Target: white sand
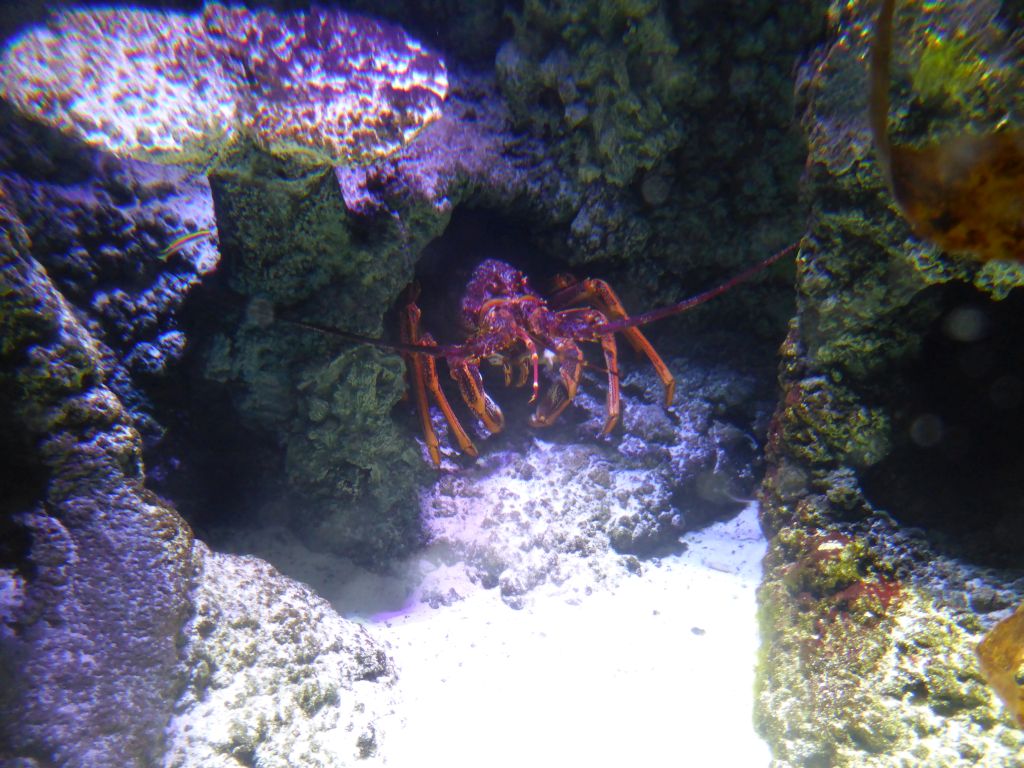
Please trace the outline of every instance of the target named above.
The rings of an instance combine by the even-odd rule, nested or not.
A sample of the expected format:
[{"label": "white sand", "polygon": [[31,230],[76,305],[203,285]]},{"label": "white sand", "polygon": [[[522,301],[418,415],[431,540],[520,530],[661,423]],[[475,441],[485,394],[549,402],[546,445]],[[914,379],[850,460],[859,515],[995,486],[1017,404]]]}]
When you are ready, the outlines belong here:
[{"label": "white sand", "polygon": [[[497,589],[485,590],[467,583],[459,586],[466,599],[435,609],[419,603],[400,612],[362,620],[373,635],[387,645],[399,669],[399,708],[380,724],[383,762],[393,767],[500,768],[507,766],[733,766],[753,768],[769,765],[769,751],[752,727],[753,683],[757,646],[755,593],[765,549],[753,505],[736,518],[685,537],[690,548],[684,554],[645,564],[643,575],[596,583],[588,596],[570,601],[552,584],[537,588],[524,610],[513,610],[502,602]],[[393,596],[397,585],[364,577],[357,586],[350,583],[335,594],[334,606],[345,615],[364,610],[375,589]]]}]

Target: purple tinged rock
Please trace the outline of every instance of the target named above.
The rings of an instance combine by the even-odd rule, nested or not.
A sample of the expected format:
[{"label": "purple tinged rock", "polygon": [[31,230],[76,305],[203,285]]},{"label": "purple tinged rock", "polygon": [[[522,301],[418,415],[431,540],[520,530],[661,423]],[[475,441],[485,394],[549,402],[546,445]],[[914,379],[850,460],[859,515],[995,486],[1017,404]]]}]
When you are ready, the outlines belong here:
[{"label": "purple tinged rock", "polygon": [[397,26],[335,10],[312,8],[309,12],[278,15],[268,11],[253,13],[244,8],[211,4],[203,11],[207,34],[219,61],[237,87],[242,120],[256,143],[273,155],[290,155],[313,164],[356,165],[388,155],[413,139],[424,126],[438,118],[449,86],[444,63]]},{"label": "purple tinged rock", "polygon": [[25,542],[0,567],[0,652],[4,661],[5,694],[0,699],[0,762],[73,766],[148,766],[158,764],[163,748],[163,731],[178,693],[176,637],[186,618],[194,563],[191,530],[178,514],[143,486],[140,435],[102,373],[100,345],[82,324],[41,265],[28,253],[28,238],[0,186],[0,286],[6,330],[0,360],[7,384],[3,420],[21,436],[23,472],[38,485],[39,498],[11,497],[7,535]]},{"label": "purple tinged rock", "polygon": [[70,10],[55,15],[48,25],[29,28],[6,46],[0,55],[0,94],[22,112],[94,146],[124,157],[205,167],[244,133],[271,154],[289,156],[306,165],[345,165],[372,162],[411,141],[423,127],[438,118],[449,87],[444,62],[396,26],[336,10],[314,8],[306,13],[279,14],[211,3],[198,15],[120,8]]}]

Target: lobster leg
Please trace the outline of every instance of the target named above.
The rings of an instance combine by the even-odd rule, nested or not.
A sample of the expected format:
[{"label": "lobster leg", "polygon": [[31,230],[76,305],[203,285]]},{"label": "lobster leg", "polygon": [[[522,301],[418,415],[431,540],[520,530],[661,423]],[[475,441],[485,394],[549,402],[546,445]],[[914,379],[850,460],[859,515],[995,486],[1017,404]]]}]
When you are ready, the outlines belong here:
[{"label": "lobster leg", "polygon": [[570,363],[573,378],[571,387],[566,390],[567,398],[550,414],[548,423],[559,415],[573,397],[581,375],[583,366],[582,354],[575,341],[600,342],[603,351],[608,380],[608,388],[606,398],[606,418],[601,434],[606,435],[610,433],[619,421],[621,410],[617,347],[613,333],[605,333],[595,334],[592,329],[605,325],[608,319],[600,312],[589,308],[578,308],[558,312],[559,332],[565,336],[574,340],[566,344],[563,340],[560,344],[572,350],[568,360],[564,359],[562,350],[558,349],[559,356],[563,359],[563,381],[566,377],[565,370],[565,362]]},{"label": "lobster leg", "polygon": [[606,397],[606,420],[601,435],[608,435],[616,425],[620,417],[620,407],[619,374],[617,364],[617,347],[614,338],[614,334],[601,334],[600,341],[604,354],[606,366],[608,373],[608,389]]},{"label": "lobster leg", "polygon": [[[403,352],[424,436],[430,458],[435,467],[439,467],[441,460],[439,441],[430,418],[428,392],[434,397],[463,453],[475,458],[479,453],[454,413],[439,383],[434,356],[412,352]],[[421,312],[414,300],[419,290],[410,288],[406,307],[401,319],[401,339],[404,344],[434,346],[434,339],[428,334],[419,335]]]},{"label": "lobster leg", "polygon": [[[584,365],[583,355],[577,344],[570,337],[558,337],[546,340],[545,345],[555,353],[559,362],[559,380],[548,388],[530,419],[531,426],[538,427],[551,425],[574,398],[581,378]],[[574,314],[585,310],[569,310]]]},{"label": "lobster leg", "polygon": [[[520,329],[517,335],[526,348],[532,371],[532,394],[529,402],[532,403],[537,399],[539,391],[539,358],[535,343],[529,334],[524,330]],[[522,367],[525,367],[525,359]]]},{"label": "lobster leg", "polygon": [[539,356],[533,341],[528,335],[523,334],[528,342],[527,347],[527,352],[515,358],[510,357],[502,359],[500,363],[503,371],[505,386],[524,387],[530,378],[530,373],[532,369],[532,392],[530,402],[534,402],[537,398],[539,391]]},{"label": "lobster leg", "polygon": [[461,394],[468,407],[478,416],[488,430],[493,433],[501,431],[504,425],[504,417],[499,407],[484,390],[481,376],[478,365],[467,360],[457,361],[448,361],[452,377],[457,383]]},{"label": "lobster leg", "polygon": [[[629,316],[617,295],[605,281],[598,279],[585,279],[562,288],[552,299],[552,303],[559,306],[566,306],[582,302],[590,302],[612,320],[626,320]],[[676,382],[673,376],[661,358],[647,339],[637,327],[621,329],[628,342],[635,350],[648,358],[662,383],[665,391],[665,407],[670,406],[673,402]]]},{"label": "lobster leg", "polygon": [[[548,390],[530,421],[531,427],[550,426],[565,409],[574,397],[582,370],[582,361],[578,347],[573,343],[563,345],[558,354],[564,354],[560,368],[562,374],[560,380]],[[601,343],[608,375],[608,389],[606,397],[606,420],[600,434],[605,435],[610,433],[618,422],[621,412],[618,368],[617,363],[617,348],[613,334],[603,334],[596,340]]]}]

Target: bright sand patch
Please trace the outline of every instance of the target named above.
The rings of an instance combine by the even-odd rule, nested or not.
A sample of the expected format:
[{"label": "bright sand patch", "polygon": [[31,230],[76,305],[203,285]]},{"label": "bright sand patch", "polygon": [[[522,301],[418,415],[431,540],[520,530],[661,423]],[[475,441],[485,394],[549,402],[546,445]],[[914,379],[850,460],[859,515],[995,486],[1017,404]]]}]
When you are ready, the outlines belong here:
[{"label": "bright sand patch", "polygon": [[[570,604],[554,585],[539,586],[523,610],[512,610],[502,602],[497,589],[485,590],[466,582],[459,591],[466,599],[435,609],[418,602],[403,611],[364,622],[374,637],[387,645],[399,671],[399,704],[394,715],[378,725],[383,733],[381,756],[387,764],[401,768],[427,765],[448,767],[682,765],[755,767],[769,764],[769,751],[752,726],[754,668],[758,641],[755,598],[765,547],[753,504],[735,518],[686,535],[687,551],[644,566],[642,575],[595,582],[589,595]],[[356,593],[345,588],[334,604],[342,613],[373,600],[374,580],[362,579]]]}]

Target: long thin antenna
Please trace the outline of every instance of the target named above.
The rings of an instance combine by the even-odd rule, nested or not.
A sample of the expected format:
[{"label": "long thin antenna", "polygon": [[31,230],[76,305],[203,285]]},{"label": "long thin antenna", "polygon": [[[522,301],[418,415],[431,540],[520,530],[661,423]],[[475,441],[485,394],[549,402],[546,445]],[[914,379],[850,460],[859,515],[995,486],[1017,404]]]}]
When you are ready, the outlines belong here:
[{"label": "long thin antenna", "polygon": [[369,345],[393,351],[425,354],[437,357],[442,357],[455,350],[452,346],[429,345],[417,345],[398,342],[389,342],[385,340],[359,334],[328,326],[278,316],[276,319],[287,324],[315,331],[322,334],[344,339],[356,343]]},{"label": "long thin antenna", "polygon": [[741,272],[715,287],[675,304],[595,327],[593,331],[597,334],[617,332],[629,328],[646,324],[687,311],[728,291],[737,285],[749,280],[798,248],[800,242],[796,242]]},{"label": "long thin antenna", "polygon": [[[592,329],[595,334],[614,333],[625,329],[642,325],[685,312],[716,297],[749,280],[798,248],[800,242],[796,242],[737,274],[715,287],[675,304],[598,326]],[[392,351],[423,354],[438,357],[443,357],[459,351],[456,345],[417,345],[388,341],[310,322],[285,318],[278,315],[277,319],[285,323],[350,341]]]}]

